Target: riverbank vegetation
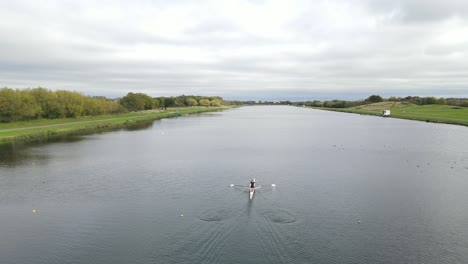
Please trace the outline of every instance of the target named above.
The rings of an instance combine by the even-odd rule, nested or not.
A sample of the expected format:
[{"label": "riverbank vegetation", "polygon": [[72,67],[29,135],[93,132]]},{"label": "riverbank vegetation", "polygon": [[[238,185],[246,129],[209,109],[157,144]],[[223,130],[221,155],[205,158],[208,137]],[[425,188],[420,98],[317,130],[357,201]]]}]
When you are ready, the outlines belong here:
[{"label": "riverbank vegetation", "polygon": [[412,96],[402,97],[395,97],[383,98],[378,95],[372,95],[367,98],[362,100],[355,100],[351,101],[347,100],[334,100],[322,101],[318,100],[308,101],[291,102],[287,101],[278,103],[285,104],[289,104],[299,106],[317,107],[332,108],[348,108],[357,107],[374,103],[387,102],[398,102],[403,104],[426,105],[447,105],[459,107],[468,107],[468,98],[447,98],[425,97]]},{"label": "riverbank vegetation", "polygon": [[382,102],[357,107],[345,108],[318,108],[320,109],[352,113],[372,115],[382,116],[383,110],[391,110],[391,117],[439,123],[455,124],[468,126],[468,107],[462,107],[446,105],[422,105],[408,104],[397,102]]},{"label": "riverbank vegetation", "polygon": [[129,93],[124,97],[116,99],[110,99],[103,97],[90,97],[76,92],[60,90],[55,92],[44,88],[16,90],[4,87],[0,92],[0,143],[23,141],[39,141],[66,135],[87,134],[102,131],[148,124],[155,120],[189,114],[211,111],[217,111],[229,108],[230,103],[225,101],[220,97],[194,96],[158,97],[154,98],[142,93]]},{"label": "riverbank vegetation", "polygon": [[158,109],[166,109],[169,107],[192,107],[196,106],[211,107],[220,107],[228,103],[224,101],[221,97],[194,96],[158,97],[153,98],[143,93],[128,93],[125,97],[114,99],[110,99],[103,97],[90,97],[77,92],[61,90],[53,91],[44,88],[24,89],[16,89],[4,88],[0,90],[0,122],[12,122],[28,120],[47,119],[74,118],[85,116],[95,116],[111,114],[118,114],[136,111]]},{"label": "riverbank vegetation", "polygon": [[431,122],[455,124],[468,126],[468,99],[460,98],[446,98],[424,97],[414,97],[410,96],[403,98],[392,97],[385,99],[377,95],[373,95],[364,100],[352,101],[337,100],[325,101],[294,102],[295,105],[313,107],[319,109],[362,114],[382,116],[383,110],[391,110],[391,117]]},{"label": "riverbank vegetation", "polygon": [[194,107],[170,108],[167,110],[150,110],[126,113],[118,114],[95,116],[89,116],[73,118],[51,119],[43,119],[5,123],[0,123],[0,144],[15,142],[29,142],[44,141],[59,137],[71,135],[79,135],[105,131],[109,131],[121,128],[129,128],[150,125],[154,120],[204,112],[225,110],[230,108],[230,106],[221,106],[219,107]]}]

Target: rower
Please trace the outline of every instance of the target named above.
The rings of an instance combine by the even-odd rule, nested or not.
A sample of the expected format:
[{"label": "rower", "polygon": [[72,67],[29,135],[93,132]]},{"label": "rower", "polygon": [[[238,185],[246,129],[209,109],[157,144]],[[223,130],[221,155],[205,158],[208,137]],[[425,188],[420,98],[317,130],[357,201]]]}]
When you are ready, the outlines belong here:
[{"label": "rower", "polygon": [[252,179],[250,182],[250,188],[255,188],[255,179]]}]

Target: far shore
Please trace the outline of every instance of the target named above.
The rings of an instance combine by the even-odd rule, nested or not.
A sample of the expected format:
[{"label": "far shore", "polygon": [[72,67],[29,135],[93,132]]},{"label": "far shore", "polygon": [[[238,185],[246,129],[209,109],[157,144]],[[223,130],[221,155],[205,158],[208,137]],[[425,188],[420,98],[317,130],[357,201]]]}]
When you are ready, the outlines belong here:
[{"label": "far shore", "polygon": [[383,116],[383,110],[390,110],[391,112],[389,118],[396,118],[413,120],[436,123],[441,123],[468,126],[468,107],[461,107],[446,105],[425,105],[421,106],[412,104],[405,104],[393,102],[382,102],[355,107],[345,108],[335,108],[311,107],[314,109],[349,113],[370,115]]}]

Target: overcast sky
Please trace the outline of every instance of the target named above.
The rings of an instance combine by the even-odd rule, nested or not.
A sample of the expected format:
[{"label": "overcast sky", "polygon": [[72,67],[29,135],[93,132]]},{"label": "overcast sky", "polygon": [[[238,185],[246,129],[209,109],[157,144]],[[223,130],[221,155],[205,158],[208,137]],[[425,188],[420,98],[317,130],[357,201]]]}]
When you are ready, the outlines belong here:
[{"label": "overcast sky", "polygon": [[163,96],[187,94],[202,95],[220,95],[228,99],[360,99],[372,94],[387,96],[421,95],[468,97],[468,0],[446,0],[290,1],[251,0],[175,1],[136,0],[130,1],[45,1],[0,0],[0,87],[22,88],[42,86],[54,90],[62,89],[79,91],[87,95],[123,96],[128,92],[142,92],[154,96]]}]

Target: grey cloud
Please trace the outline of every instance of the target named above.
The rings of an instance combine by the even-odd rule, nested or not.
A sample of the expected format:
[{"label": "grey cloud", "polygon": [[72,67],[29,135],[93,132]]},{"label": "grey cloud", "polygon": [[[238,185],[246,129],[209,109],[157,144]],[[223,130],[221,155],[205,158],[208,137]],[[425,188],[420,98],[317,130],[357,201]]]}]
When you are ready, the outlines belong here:
[{"label": "grey cloud", "polygon": [[417,23],[434,22],[454,17],[457,17],[465,19],[468,14],[468,2],[464,0],[446,0],[442,1],[436,0],[398,0],[394,1],[378,0],[371,0],[367,3],[372,10],[383,13],[389,13],[394,12],[396,13],[395,18],[407,23]]},{"label": "grey cloud", "polygon": [[468,54],[468,42],[461,42],[463,43],[451,44],[436,44],[430,45],[424,49],[425,54],[435,56],[449,56],[454,55],[461,54],[465,55],[465,58]]},{"label": "grey cloud", "polygon": [[211,21],[206,21],[193,27],[186,30],[184,31],[187,33],[191,35],[197,35],[202,34],[200,35],[210,34],[217,33],[215,34],[223,33],[223,34],[231,32],[240,33],[242,32],[238,26],[231,22],[223,20],[209,20]]}]

